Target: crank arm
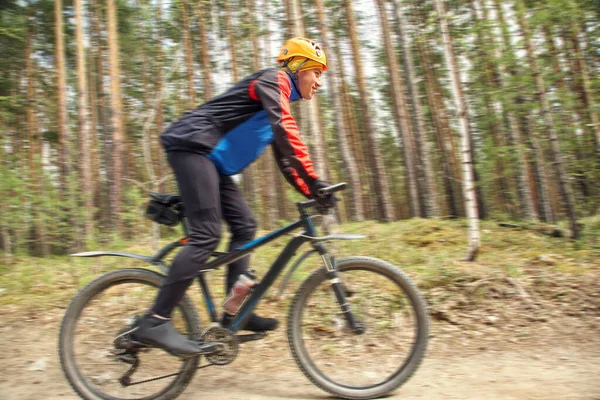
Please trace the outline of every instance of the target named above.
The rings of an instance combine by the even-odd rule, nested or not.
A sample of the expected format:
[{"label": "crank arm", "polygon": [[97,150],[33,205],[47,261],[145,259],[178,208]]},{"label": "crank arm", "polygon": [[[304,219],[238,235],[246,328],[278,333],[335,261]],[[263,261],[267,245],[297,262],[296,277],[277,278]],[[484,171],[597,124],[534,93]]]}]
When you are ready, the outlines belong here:
[{"label": "crank arm", "polygon": [[263,339],[267,334],[263,332],[259,332],[261,333],[247,334],[240,334],[236,335],[236,337],[239,343],[244,343]]}]

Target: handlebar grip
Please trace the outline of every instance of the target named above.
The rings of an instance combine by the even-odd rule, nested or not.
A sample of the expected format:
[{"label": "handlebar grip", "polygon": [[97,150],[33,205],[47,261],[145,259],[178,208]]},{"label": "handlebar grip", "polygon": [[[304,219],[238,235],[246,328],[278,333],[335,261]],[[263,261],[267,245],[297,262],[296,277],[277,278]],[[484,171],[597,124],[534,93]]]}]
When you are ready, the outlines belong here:
[{"label": "handlebar grip", "polygon": [[328,195],[342,190],[346,188],[347,184],[344,182],[343,182],[323,188],[319,189],[317,193],[318,196],[323,197]]}]

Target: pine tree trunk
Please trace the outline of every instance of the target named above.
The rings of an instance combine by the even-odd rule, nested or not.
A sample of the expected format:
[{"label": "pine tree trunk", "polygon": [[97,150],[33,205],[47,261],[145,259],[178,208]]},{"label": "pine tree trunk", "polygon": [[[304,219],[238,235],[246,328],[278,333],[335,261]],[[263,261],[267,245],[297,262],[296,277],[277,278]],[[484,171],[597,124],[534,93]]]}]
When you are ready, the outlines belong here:
[{"label": "pine tree trunk", "polygon": [[392,0],[395,9],[396,23],[396,27],[402,46],[406,69],[406,77],[408,84],[410,98],[415,121],[415,135],[418,155],[419,155],[421,174],[423,182],[421,186],[425,189],[423,195],[425,206],[425,216],[435,217],[439,215],[438,204],[438,196],[435,181],[435,174],[432,168],[431,157],[431,145],[428,138],[420,97],[420,92],[417,83],[415,72],[414,60],[407,32],[407,20],[403,13],[402,7],[399,0]]},{"label": "pine tree trunk", "polygon": [[[256,196],[261,202],[261,211],[260,215],[263,221],[262,226],[265,229],[272,229],[276,226],[278,218],[281,218],[280,210],[287,206],[287,201],[285,197],[285,188],[282,175],[278,173],[278,168],[272,151],[266,150],[264,154],[258,161],[258,166],[255,170],[259,172],[270,185],[255,185]],[[269,18],[269,1],[265,0],[258,3],[258,9],[262,11],[262,19],[254,23],[255,29],[252,30],[253,65],[255,70],[265,67],[261,55],[265,52],[270,52],[271,44],[271,37],[270,33],[271,21]],[[263,36],[262,49],[258,37],[258,26],[267,31]],[[251,0],[249,4],[251,14],[256,16],[256,0]]]},{"label": "pine tree trunk", "polygon": [[471,154],[472,153],[468,118],[466,105],[463,97],[458,68],[450,35],[443,0],[435,0],[436,7],[441,27],[446,62],[450,80],[452,83],[452,93],[460,124],[461,140],[461,148],[463,164],[463,189],[465,200],[465,208],[469,225],[469,245],[466,260],[470,261],[474,261],[478,254],[480,239],[479,224],[477,208],[476,194],[473,182],[473,168]]},{"label": "pine tree trunk", "polygon": [[[586,58],[583,53],[579,37],[581,32],[580,26],[574,18],[571,18],[571,26],[569,27],[570,39],[572,43],[575,57],[574,60],[578,64],[579,74],[574,75],[575,80],[580,81],[580,95],[586,111],[589,113],[591,138],[594,145],[596,155],[600,154],[600,124],[597,111],[597,107],[592,96],[592,86],[590,80],[590,70]],[[576,15],[579,13],[577,1],[573,0],[569,0],[569,4],[572,12]]]},{"label": "pine tree trunk", "polygon": [[[275,187],[274,192],[271,185],[261,185],[261,197],[264,204],[271,205],[272,214],[266,216],[269,223],[274,224],[279,220],[290,220],[291,211],[291,205],[287,198],[288,188],[289,186],[282,174],[279,173],[279,169],[275,160],[275,156],[272,151],[268,151],[266,163],[266,168],[273,171],[273,180],[272,182]],[[266,18],[266,26],[270,33],[272,31],[271,27],[272,21],[268,17],[271,6],[269,0],[264,0],[263,5],[264,14]],[[265,35],[265,49],[273,49],[273,42],[273,35]],[[284,29],[287,33],[291,28],[290,23],[284,23]],[[290,14],[286,9],[285,16],[289,17]],[[288,5],[288,1],[284,1],[284,5]],[[291,38],[291,33],[285,36]],[[280,29],[278,24],[277,29]]]},{"label": "pine tree trunk", "polygon": [[[340,86],[341,109],[340,111],[343,116],[344,124],[348,130],[345,137],[348,142],[351,153],[354,155],[359,175],[358,178],[360,183],[359,190],[363,207],[365,219],[377,219],[377,214],[375,208],[372,204],[372,200],[368,190],[363,191],[363,188],[375,187],[371,182],[370,175],[372,173],[369,169],[364,158],[364,149],[362,137],[354,118],[356,114],[353,109],[353,103],[349,93],[345,73],[343,68],[336,68],[333,73],[337,75]],[[330,50],[330,54],[334,56],[334,65],[343,65],[340,49],[340,41],[338,36],[333,34],[333,46]]]},{"label": "pine tree trunk", "polygon": [[354,65],[356,74],[356,79],[361,97],[361,109],[362,113],[361,117],[367,134],[369,148],[368,152],[371,170],[374,175],[375,190],[373,194],[377,197],[378,211],[378,219],[385,222],[390,222],[396,220],[395,216],[388,183],[388,176],[384,166],[381,150],[376,135],[376,130],[371,120],[368,93],[362,68],[362,63],[357,34],[353,5],[351,0],[344,0],[348,28],[347,28],[351,41]]},{"label": "pine tree trunk", "polygon": [[525,15],[525,8],[522,0],[516,0],[517,10],[516,10],[518,22],[523,33],[527,56],[537,90],[537,95],[541,106],[544,124],[550,141],[556,177],[558,180],[560,192],[570,223],[571,233],[573,239],[577,239],[579,235],[579,228],[576,219],[574,205],[570,186],[568,179],[558,138],[554,129],[554,124],[549,104],[543,79],[539,69],[537,59],[534,52],[528,25]]},{"label": "pine tree trunk", "polygon": [[[95,52],[99,51],[95,48],[99,45],[97,24],[95,12],[96,3],[92,0],[88,4],[86,16],[89,22],[89,34],[90,50],[87,54],[87,64],[89,67],[87,75],[89,94],[88,98],[90,110],[90,135],[91,139],[90,146],[90,156],[91,182],[93,195],[92,202],[93,211],[100,209],[101,204],[100,167],[98,140],[99,135],[98,128],[99,124],[98,109],[98,101],[96,85],[96,78],[97,74],[96,67],[96,59]],[[93,212],[92,217],[95,223],[97,219],[97,215]]]},{"label": "pine tree trunk", "polygon": [[109,208],[111,212],[111,224],[114,231],[121,234],[123,229],[121,217],[123,192],[123,157],[125,144],[122,117],[119,48],[117,26],[117,19],[114,0],[107,0],[107,34],[108,44],[109,62],[111,113],[111,120],[113,141],[111,150],[112,154],[112,182],[109,183]]},{"label": "pine tree trunk", "polygon": [[416,165],[417,165],[415,146],[404,96],[404,83],[401,76],[396,53],[393,45],[391,41],[391,34],[388,21],[388,13],[386,9],[384,0],[377,0],[384,48],[387,60],[388,72],[391,83],[390,88],[393,106],[392,111],[399,133],[399,139],[403,149],[406,181],[405,185],[408,189],[408,201],[410,208],[410,213],[411,217],[418,217],[423,216],[421,212],[417,173]]},{"label": "pine tree trunk", "polygon": [[[251,208],[257,212],[259,211],[258,202],[258,189],[256,183],[256,177],[259,176],[268,179],[268,177],[259,173],[257,175],[259,164],[257,163],[252,163],[243,173],[245,195]],[[250,34],[252,53],[252,66],[254,71],[260,70],[260,61],[259,57],[260,51],[256,34],[256,30],[258,25],[256,20],[254,0],[248,0],[248,5],[252,11],[247,13],[249,20]],[[266,210],[261,211],[265,212]]]},{"label": "pine tree trunk", "polygon": [[81,238],[84,248],[86,243],[93,238],[94,225],[93,222],[93,194],[91,165],[87,160],[91,160],[91,137],[89,121],[90,119],[90,113],[88,99],[88,88],[86,68],[86,59],[84,45],[84,36],[83,25],[84,13],[82,4],[82,0],[74,0],[75,21],[76,25],[75,33],[76,41],[77,69],[77,85],[79,140],[79,155],[84,162],[79,162],[80,170],[80,179],[83,208],[82,218],[84,219],[83,224],[83,237]]},{"label": "pine tree trunk", "polygon": [[[156,131],[152,139],[152,146],[155,155],[153,158],[157,163],[157,168],[158,172],[156,177],[159,181],[158,191],[162,193],[166,191],[165,185],[162,176],[171,173],[166,163],[162,147],[159,138],[162,133],[164,124],[163,95],[157,101],[155,123]],[[163,38],[163,33],[162,0],[157,0],[157,20],[156,35],[157,63],[156,80],[157,92],[161,94],[165,91],[165,87],[163,75],[164,61]]]},{"label": "pine tree trunk", "polygon": [[60,192],[62,197],[68,196],[68,182],[71,169],[70,166],[70,148],[69,150],[70,137],[68,129],[68,116],[66,92],[67,91],[66,80],[65,54],[63,30],[63,17],[62,0],[55,0],[54,6],[55,16],[55,60],[57,75],[57,110],[58,142],[59,146],[58,153],[58,162],[60,170],[60,176],[61,188]]},{"label": "pine tree trunk", "polygon": [[193,51],[191,33],[190,18],[191,8],[189,4],[189,0],[183,0],[182,4],[183,36],[187,82],[187,107],[191,109],[196,106],[196,101],[194,79],[194,74]]},{"label": "pine tree trunk", "polygon": [[[96,83],[95,58],[91,50],[87,57],[87,65],[89,65],[87,78],[88,80],[89,94],[88,98],[90,107],[90,120],[91,124],[90,135],[91,139],[90,146],[90,156],[91,182],[93,195],[92,204],[94,209],[99,209],[101,203],[100,172],[100,167],[98,141],[98,127],[99,123],[98,116],[98,102],[96,90]],[[88,16],[90,23],[94,16],[90,9],[94,4],[89,1]],[[90,27],[90,42],[92,47],[95,40],[93,37],[93,28]],[[92,213],[94,221],[96,220],[96,215]]]},{"label": "pine tree trunk", "polygon": [[[157,85],[156,92],[152,95],[148,82],[149,73],[147,68],[150,64],[148,59],[146,46],[143,46],[143,62],[142,69],[143,87],[144,91],[143,100],[147,114],[144,119],[142,129],[141,147],[142,151],[144,168],[146,172],[146,177],[140,180],[150,184],[150,190],[154,192],[158,192],[159,187],[157,178],[154,167],[152,147],[153,141],[152,129],[153,125],[156,120],[156,116],[158,105],[162,103],[163,92],[162,85]],[[155,252],[159,248],[160,230],[158,224],[152,222],[152,248]]]},{"label": "pine tree trunk", "polygon": [[99,125],[101,134],[99,141],[102,151],[101,161],[106,171],[106,178],[98,183],[97,191],[99,204],[100,218],[104,226],[110,226],[111,211],[110,210],[110,197],[111,189],[107,182],[112,182],[114,174],[112,159],[112,125],[108,120],[109,116],[104,81],[105,77],[104,66],[104,54],[106,46],[102,33],[102,19],[101,8],[97,0],[95,0],[89,3],[93,10],[93,17],[91,21],[91,27],[94,32],[92,50],[94,54],[96,69],[96,76],[95,83],[97,95],[97,103]]},{"label": "pine tree trunk", "polygon": [[203,83],[203,97],[206,102],[214,96],[214,90],[212,80],[212,72],[210,62],[210,52],[208,40],[208,33],[206,27],[208,18],[206,14],[210,12],[210,2],[206,0],[197,0],[196,7],[195,5],[196,18],[199,30],[199,42],[200,48],[198,52],[201,67]]},{"label": "pine tree trunk", "polygon": [[[300,101],[300,118],[296,118],[300,123],[301,132],[305,143],[307,143],[310,150],[310,156],[314,163],[315,171],[321,180],[328,181],[325,159],[325,148],[322,128],[319,124],[319,102],[316,95],[311,101]],[[295,37],[306,37],[299,0],[290,0],[290,5],[289,10],[291,13],[288,18],[292,23],[293,32]],[[304,120],[306,117],[308,121]]]},{"label": "pine tree trunk", "polygon": [[[343,161],[344,168],[350,182],[350,189],[352,196],[352,219],[356,221],[364,221],[364,213],[361,192],[361,188],[358,170],[354,156],[349,147],[347,139],[348,129],[346,126],[342,110],[342,101],[340,97],[340,88],[339,77],[336,73],[336,65],[333,61],[333,54],[330,54],[328,60],[328,72],[330,84],[329,86],[336,120],[336,125],[335,129],[337,141]],[[320,35],[324,48],[325,52],[334,51],[330,45],[328,28],[322,0],[315,0],[319,22]]]},{"label": "pine tree trunk", "polygon": [[47,242],[45,226],[42,213],[40,209],[41,205],[40,199],[43,195],[42,187],[43,183],[40,159],[39,130],[37,114],[37,101],[38,97],[36,85],[36,69],[35,62],[32,57],[33,51],[33,39],[35,27],[28,16],[25,49],[25,74],[27,81],[26,95],[27,99],[26,113],[28,149],[28,191],[31,198],[30,204],[32,219],[32,250],[35,255],[49,256],[49,247]]}]

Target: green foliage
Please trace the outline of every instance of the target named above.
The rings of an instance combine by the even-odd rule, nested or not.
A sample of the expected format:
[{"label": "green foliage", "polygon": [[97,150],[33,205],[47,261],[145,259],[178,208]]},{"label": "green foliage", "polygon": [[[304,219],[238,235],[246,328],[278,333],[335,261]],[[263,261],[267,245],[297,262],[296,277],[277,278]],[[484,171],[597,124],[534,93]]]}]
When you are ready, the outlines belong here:
[{"label": "green foliage", "polygon": [[[186,82],[182,51],[184,13],[190,14],[196,84],[201,87],[198,38],[200,23],[208,30],[213,77],[220,90],[228,85],[228,50],[225,36],[224,1],[193,0],[186,11],[183,0],[164,2],[160,21],[156,2],[116,0],[117,9],[125,133],[129,151],[123,201],[124,232],[117,234],[107,222],[110,151],[110,92],[108,74],[92,79],[104,89],[103,104],[94,111],[104,111],[104,121],[98,121],[95,145],[100,156],[97,167],[98,215],[93,242],[79,243],[85,217],[80,202],[80,179],[75,173],[65,178],[69,185],[64,194],[59,187],[60,180],[56,93],[54,0],[6,1],[0,7],[0,132],[0,189],[7,195],[0,199],[2,222],[16,256],[41,253],[34,227],[46,227],[46,244],[52,254],[64,254],[78,247],[91,247],[107,241],[124,247],[150,229],[143,217],[145,193],[132,183],[147,181],[141,150],[143,128],[148,125],[150,109],[158,95],[157,75],[160,68],[165,81],[165,95],[162,112],[164,126],[178,118],[187,106],[182,92]],[[475,18],[471,2],[447,1],[451,33],[459,61],[468,104],[480,185],[493,218],[517,219],[515,176],[519,170],[515,145],[508,142],[507,112],[515,111],[528,138],[537,137],[544,160],[538,160],[527,139],[523,145],[528,160],[548,164],[550,144],[542,120],[535,82],[526,57],[513,2],[502,2],[505,22],[500,24],[492,2],[480,2],[488,11],[487,18]],[[524,1],[537,56],[573,188],[579,217],[598,214],[600,166],[592,147],[589,111],[582,100],[580,77],[569,34],[578,30],[590,73],[591,92],[597,112],[600,99],[600,76],[595,65],[600,49],[600,3],[596,0]],[[379,22],[377,11],[354,2],[358,26],[360,52],[364,59],[375,60],[375,67],[366,70],[369,93],[357,93],[343,0],[326,0],[325,5],[330,33],[339,39],[342,61],[350,96],[350,117],[355,119],[363,139],[367,133],[359,117],[361,95],[369,98],[395,207],[401,211],[407,202],[403,155],[392,120],[391,83],[384,68],[383,40],[372,40]],[[439,79],[435,93],[453,114],[438,21],[433,0],[401,2],[409,23],[406,29],[412,34],[411,45],[418,40],[427,47]],[[257,10],[272,26],[254,26],[244,2],[228,2],[240,70],[250,73],[251,31],[278,41],[287,19],[282,2],[268,3],[268,10]],[[45,148],[42,188],[31,189],[28,156],[25,40],[29,31],[32,36],[32,60],[36,70],[35,110],[41,146]],[[73,2],[64,0],[62,9],[67,70],[68,128],[74,171],[83,160],[78,158],[77,108]],[[337,141],[334,103],[321,94],[320,101],[326,127],[327,156],[335,176],[345,178]],[[433,144],[434,112],[426,97],[423,63],[413,48],[420,99],[424,108],[429,139]],[[306,36],[318,38],[319,30],[313,1],[302,2]],[[510,204],[497,204],[498,163],[504,163],[503,178],[510,182],[505,194]],[[439,194],[444,192],[444,177],[439,161],[441,143],[434,143],[432,154]],[[152,158],[163,157],[156,138],[162,128],[151,124]],[[100,32],[101,45],[92,49],[86,40],[86,51],[103,50],[102,66],[109,66],[104,32]],[[407,75],[395,32],[392,38],[403,76]],[[549,31],[560,55],[552,55],[543,36]],[[105,2],[97,1],[101,28],[106,30]],[[499,127],[505,143],[496,142],[491,134],[493,125]],[[300,195],[287,188],[286,202],[301,200]],[[374,174],[367,165],[358,166],[363,179]],[[92,74],[98,60],[88,59],[88,69]],[[356,146],[367,156],[368,144],[364,141]],[[425,234],[433,245],[437,239],[436,231]],[[506,86],[501,89],[495,79],[502,74]],[[457,144],[455,119],[449,123]],[[91,37],[89,19],[84,23],[87,37]],[[90,3],[84,3],[87,19],[91,15]],[[197,9],[203,10],[204,20],[198,21]],[[372,195],[367,184],[362,190],[364,194]],[[157,173],[161,178],[169,173],[168,169]],[[158,59],[160,45],[165,56]],[[264,59],[273,58],[265,49]]]},{"label": "green foliage", "polygon": [[[327,247],[338,257],[361,255],[384,259],[399,267],[418,283],[421,289],[444,287],[451,284],[466,274],[487,277],[507,275],[518,278],[532,268],[537,268],[576,275],[583,275],[600,267],[598,263],[599,256],[600,218],[585,219],[584,239],[576,245],[567,239],[550,237],[535,231],[500,227],[493,221],[482,222],[482,253],[477,263],[467,263],[460,261],[466,253],[466,222],[462,220],[437,220],[413,219],[387,224],[371,222],[345,224],[338,227],[339,232],[368,235],[367,239],[359,241],[344,241],[328,243]],[[54,306],[64,307],[81,287],[102,273],[121,268],[151,266],[132,259],[116,257],[78,258],[64,256],[43,258],[17,257],[11,266],[0,266],[0,288],[6,289],[0,293],[0,305],[14,304],[37,309]],[[285,245],[285,238],[263,247],[252,255],[251,267],[262,277]],[[149,236],[140,235],[136,240],[120,241],[113,246],[99,248],[106,250],[119,250],[139,254],[151,255]],[[313,271],[322,265],[318,257],[309,257],[294,275],[288,291],[292,291]],[[218,299],[222,298],[222,276],[224,268],[208,274],[211,286]],[[160,240],[162,246],[179,238],[177,234]],[[225,249],[227,242],[223,240],[219,249]]]}]

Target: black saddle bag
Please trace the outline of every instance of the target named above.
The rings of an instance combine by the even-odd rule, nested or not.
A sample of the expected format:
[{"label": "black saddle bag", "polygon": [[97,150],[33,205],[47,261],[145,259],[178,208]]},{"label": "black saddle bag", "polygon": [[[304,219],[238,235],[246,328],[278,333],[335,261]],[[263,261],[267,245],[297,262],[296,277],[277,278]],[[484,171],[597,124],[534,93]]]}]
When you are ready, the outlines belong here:
[{"label": "black saddle bag", "polygon": [[169,226],[173,226],[179,223],[181,219],[180,213],[171,206],[169,206],[155,200],[151,200],[148,204],[146,210],[146,216],[151,220],[160,224]]}]

